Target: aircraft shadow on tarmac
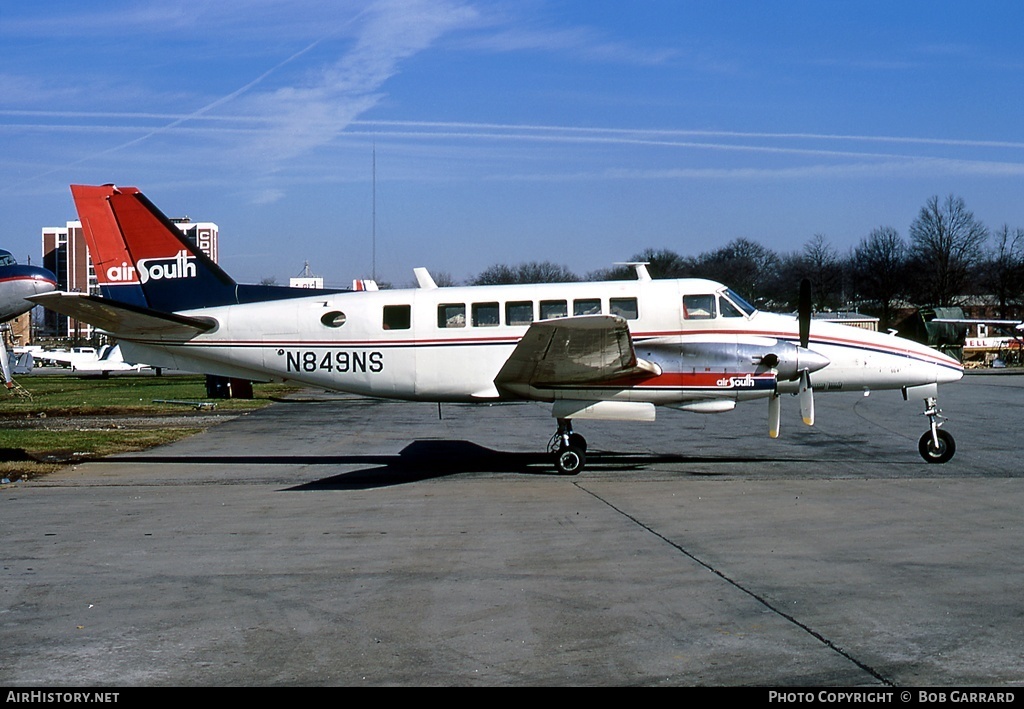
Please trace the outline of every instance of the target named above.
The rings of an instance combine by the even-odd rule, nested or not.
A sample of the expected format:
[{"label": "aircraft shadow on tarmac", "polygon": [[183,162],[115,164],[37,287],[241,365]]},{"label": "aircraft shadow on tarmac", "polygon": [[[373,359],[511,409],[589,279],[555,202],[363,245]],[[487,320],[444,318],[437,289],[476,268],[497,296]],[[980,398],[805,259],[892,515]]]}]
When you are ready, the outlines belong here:
[{"label": "aircraft shadow on tarmac", "polygon": [[[287,488],[292,491],[315,490],[350,490],[380,488],[455,475],[505,473],[556,476],[551,454],[540,452],[529,453],[496,451],[465,440],[416,440],[395,455],[207,456],[172,456],[135,455],[123,460],[134,463],[172,463],[232,465],[365,465],[370,466]],[[688,463],[749,463],[768,462],[768,458],[744,456],[701,456],[603,451],[588,452],[586,472],[609,471],[625,472],[643,470],[655,464]],[[705,476],[713,473],[691,471],[684,474]],[[771,457],[771,462],[779,462],[779,457]],[[808,462],[802,458],[791,462]]]}]

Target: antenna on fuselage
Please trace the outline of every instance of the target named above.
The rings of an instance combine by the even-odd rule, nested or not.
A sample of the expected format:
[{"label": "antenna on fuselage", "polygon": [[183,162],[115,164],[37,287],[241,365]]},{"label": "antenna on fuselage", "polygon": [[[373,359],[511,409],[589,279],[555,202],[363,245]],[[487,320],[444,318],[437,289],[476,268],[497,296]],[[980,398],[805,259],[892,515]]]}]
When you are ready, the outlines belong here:
[{"label": "antenna on fuselage", "polygon": [[615,265],[631,266],[635,270],[638,281],[651,281],[652,279],[647,268],[650,262],[616,262]]},{"label": "antenna on fuselage", "polygon": [[414,269],[414,274],[417,281],[418,288],[423,289],[435,289],[438,287],[426,267],[418,267]]}]

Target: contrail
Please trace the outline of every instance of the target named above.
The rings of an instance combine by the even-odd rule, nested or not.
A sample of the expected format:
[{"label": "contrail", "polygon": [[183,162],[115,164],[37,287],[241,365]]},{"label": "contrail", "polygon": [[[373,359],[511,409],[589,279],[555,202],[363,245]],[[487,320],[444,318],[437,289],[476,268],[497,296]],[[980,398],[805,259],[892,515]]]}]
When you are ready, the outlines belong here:
[{"label": "contrail", "polygon": [[[820,133],[735,131],[690,129],[652,129],[580,127],[543,124],[521,124],[378,120],[353,120],[350,125],[371,128],[421,128],[423,132],[395,132],[396,135],[447,135],[432,129],[468,131],[521,131],[526,134],[546,132],[561,134],[686,137],[695,138],[753,138],[775,140],[814,140],[918,144],[954,147],[970,147],[1024,149],[1024,143],[1011,141],[854,134],[824,134]],[[94,112],[23,110],[0,110],[0,116],[57,118],[171,119],[170,123],[119,147],[133,144],[186,122],[199,120],[232,123],[271,124],[274,117],[233,115],[205,116],[209,111],[233,99],[251,89],[277,70],[312,49],[323,40],[318,40],[236,91],[192,113],[183,116],[175,114],[135,112]]]},{"label": "contrail", "polygon": [[[235,91],[214,101],[191,113],[180,117],[137,138],[76,160],[25,179],[20,184],[45,177],[54,173],[124,149],[143,142],[157,135],[172,129],[186,122],[202,117],[205,113],[234,99],[256,86],[276,71],[305,54],[321,43],[325,38],[320,38],[287,58]],[[9,185],[4,190],[5,192],[16,185]],[[47,112],[55,116],[58,112]]]}]

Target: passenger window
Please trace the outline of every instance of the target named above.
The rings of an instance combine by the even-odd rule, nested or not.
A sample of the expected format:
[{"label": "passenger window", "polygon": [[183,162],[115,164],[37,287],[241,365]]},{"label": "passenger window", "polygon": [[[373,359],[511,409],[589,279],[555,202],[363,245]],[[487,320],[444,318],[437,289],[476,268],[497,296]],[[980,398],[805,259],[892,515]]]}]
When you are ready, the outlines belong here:
[{"label": "passenger window", "polygon": [[344,325],[346,321],[346,315],[340,311],[332,311],[325,314],[321,317],[321,323],[328,327],[338,328]]},{"label": "passenger window", "polygon": [[609,302],[611,314],[616,315],[628,320],[633,320],[638,319],[638,303],[636,298],[611,298]]},{"label": "passenger window", "polygon": [[600,299],[578,299],[574,301],[574,316],[601,314],[601,303]]},{"label": "passenger window", "polygon": [[543,320],[555,318],[567,317],[568,313],[567,306],[567,301],[562,300],[556,301],[540,301],[540,319]]},{"label": "passenger window", "polygon": [[519,326],[532,324],[533,318],[533,305],[532,301],[518,301],[506,303],[506,324],[512,326]]},{"label": "passenger window", "polygon": [[491,327],[499,325],[499,315],[500,311],[498,302],[492,303],[474,303],[472,306],[472,323],[474,327]]},{"label": "passenger window", "polygon": [[442,304],[438,306],[438,327],[443,328],[458,328],[465,327],[466,323],[466,308],[465,304]]},{"label": "passenger window", "polygon": [[388,330],[403,330],[410,329],[411,325],[411,305],[394,305],[383,307],[383,329]]},{"label": "passenger window", "polygon": [[683,313],[685,319],[712,319],[716,317],[715,300],[715,295],[689,295],[683,297]]}]

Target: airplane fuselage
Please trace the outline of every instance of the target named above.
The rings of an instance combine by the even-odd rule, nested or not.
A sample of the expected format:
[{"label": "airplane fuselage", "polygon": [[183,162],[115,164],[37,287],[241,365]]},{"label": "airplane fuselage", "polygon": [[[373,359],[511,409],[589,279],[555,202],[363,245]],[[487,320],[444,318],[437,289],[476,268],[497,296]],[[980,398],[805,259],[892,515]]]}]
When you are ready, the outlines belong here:
[{"label": "airplane fuselage", "polygon": [[246,379],[289,381],[360,395],[411,400],[462,402],[529,400],[549,402],[558,429],[548,444],[559,472],[577,474],[585,464],[587,442],[573,427],[573,419],[652,421],[657,405],[700,413],[723,413],[745,400],[767,399],[768,436],[779,436],[782,392],[796,393],[803,423],[814,425],[814,391],[856,391],[903,388],[905,397],[923,400],[930,430],[919,440],[919,452],[929,463],[945,463],[956,452],[952,437],[941,428],[936,385],[960,379],[961,364],[926,347],[901,338],[823,322],[812,322],[810,283],[800,282],[798,316],[759,312],[722,284],[700,279],[652,280],[645,264],[633,264],[637,278],[623,281],[438,288],[424,268],[415,271],[418,288],[380,291],[366,286],[353,292],[321,291],[309,294],[282,287],[251,288],[239,284],[180,234],[180,230],[134,187],[73,185],[71,189],[96,266],[102,298],[80,294],[44,294],[32,298],[52,309],[94,325],[118,337],[126,359],[151,365]]},{"label": "airplane fuselage", "polygon": [[[526,398],[550,401],[559,399],[636,401],[711,412],[730,408],[726,403],[768,397],[775,389],[775,369],[779,392],[796,391],[800,357],[824,356],[815,369],[815,388],[820,391],[861,391],[957,381],[963,374],[960,363],[925,346],[899,337],[821,321],[814,322],[808,350],[800,350],[796,317],[756,311],[720,284],[700,279],[683,279],[410,289],[332,294],[282,301],[183,311],[183,315],[213,319],[217,328],[188,340],[130,338],[122,341],[126,357],[154,365],[266,380],[289,380],[327,389],[371,396],[418,400],[464,402]],[[499,388],[494,380],[532,321],[599,314],[625,318],[638,357],[657,366],[656,371],[586,389],[567,385]],[[769,353],[779,357],[779,364],[764,359]]]},{"label": "airplane fuselage", "polygon": [[31,301],[25,300],[29,296],[51,292],[56,288],[56,282],[54,276],[48,270],[33,266],[15,264],[7,266],[0,267],[0,322],[4,322],[30,310],[34,306]]}]

